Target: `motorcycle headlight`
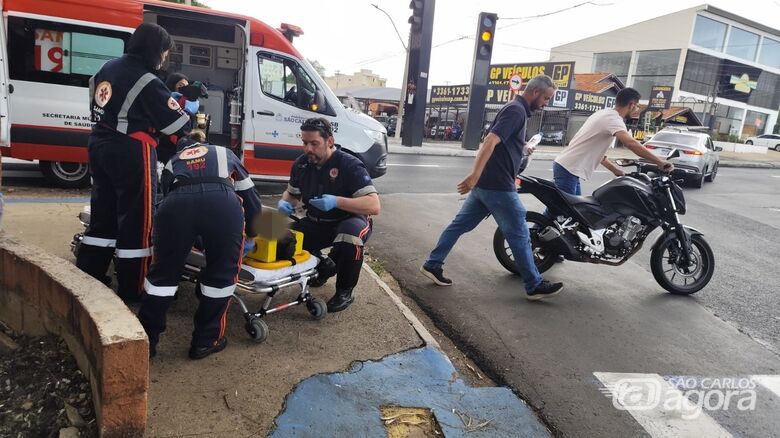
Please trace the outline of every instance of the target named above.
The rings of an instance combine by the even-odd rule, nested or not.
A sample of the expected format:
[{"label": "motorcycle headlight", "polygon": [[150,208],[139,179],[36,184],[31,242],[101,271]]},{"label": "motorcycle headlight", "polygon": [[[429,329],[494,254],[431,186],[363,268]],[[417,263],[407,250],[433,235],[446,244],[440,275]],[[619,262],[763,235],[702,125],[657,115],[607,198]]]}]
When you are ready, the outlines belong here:
[{"label": "motorcycle headlight", "polygon": [[376,143],[382,144],[384,145],[385,144],[385,140],[386,134],[382,132],[368,129],[364,129],[365,134]]}]

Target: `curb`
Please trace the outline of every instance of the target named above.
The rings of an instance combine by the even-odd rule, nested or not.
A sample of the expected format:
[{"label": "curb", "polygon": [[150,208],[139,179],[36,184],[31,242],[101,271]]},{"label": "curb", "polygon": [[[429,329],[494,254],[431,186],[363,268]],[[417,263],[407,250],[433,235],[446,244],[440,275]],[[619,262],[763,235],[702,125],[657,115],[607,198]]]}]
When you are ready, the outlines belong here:
[{"label": "curb", "polygon": [[435,348],[441,350],[440,344],[436,341],[432,335],[425,327],[422,323],[382,279],[376,273],[369,265],[364,263],[363,268],[388,295],[421,338],[425,343],[427,345]]}]

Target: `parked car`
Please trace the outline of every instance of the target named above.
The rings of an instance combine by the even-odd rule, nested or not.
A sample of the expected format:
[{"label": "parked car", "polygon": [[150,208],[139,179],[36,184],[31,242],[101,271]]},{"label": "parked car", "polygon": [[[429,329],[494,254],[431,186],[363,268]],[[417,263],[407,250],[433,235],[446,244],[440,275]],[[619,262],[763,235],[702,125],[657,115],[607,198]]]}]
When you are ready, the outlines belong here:
[{"label": "parked car", "polygon": [[[682,178],[693,187],[700,188],[705,181],[713,182],[717,174],[719,163],[719,156],[717,152],[722,151],[721,147],[714,146],[710,137],[707,133],[690,131],[684,128],[667,128],[654,135],[652,139],[643,146],[648,149],[655,155],[665,157],[674,149],[679,149],[680,157],[671,160],[675,167],[673,177]],[[646,161],[640,160],[643,171],[658,171],[657,166]]]},{"label": "parked car", "polygon": [[386,128],[387,128],[389,121],[389,117],[387,116],[381,115],[377,115],[372,117],[379,122]]},{"label": "parked car", "polygon": [[541,132],[541,140],[540,144],[549,145],[554,145],[563,146],[565,134],[563,130],[550,130]]},{"label": "parked car", "polygon": [[765,146],[770,149],[780,152],[780,135],[776,134],[767,134],[754,137],[750,137],[746,140],[745,144],[750,145]]}]

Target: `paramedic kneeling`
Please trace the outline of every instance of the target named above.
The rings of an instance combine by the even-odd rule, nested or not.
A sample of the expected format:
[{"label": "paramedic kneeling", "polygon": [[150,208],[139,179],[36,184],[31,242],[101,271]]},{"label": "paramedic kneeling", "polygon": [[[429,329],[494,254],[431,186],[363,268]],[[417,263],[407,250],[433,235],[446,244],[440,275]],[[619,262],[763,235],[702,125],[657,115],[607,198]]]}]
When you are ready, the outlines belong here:
[{"label": "paramedic kneeling", "polygon": [[161,183],[167,196],[163,199],[156,217],[154,236],[154,260],[144,284],[146,292],[138,316],[149,338],[151,356],[155,355],[159,336],[166,328],[166,313],[174,297],[186,259],[197,237],[201,236],[207,264],[201,271],[199,279],[200,287],[199,304],[194,319],[194,328],[189,357],[193,359],[200,359],[225,348],[227,342],[224,338],[228,306],[237,283],[241,260],[245,251],[243,234],[254,236],[250,220],[261,211],[261,203],[252,181],[237,157],[227,148],[194,142],[174,155],[164,169]]},{"label": "paramedic kneeling", "polygon": [[310,118],[301,125],[301,132],[304,154],[295,160],[291,172],[289,185],[278,205],[280,212],[291,215],[299,201],[307,208],[307,216],[294,225],[295,229],[304,233],[304,249],[316,254],[326,247],[332,247],[329,256],[323,259],[318,268],[319,277],[312,286],[322,285],[328,277],[337,274],[336,293],[327,303],[328,312],[336,312],[344,310],[354,301],[353,290],[358,281],[364,255],[363,248],[372,231],[371,215],[377,215],[380,211],[379,197],[365,166],[361,161],[335,145],[331,124],[325,118]]}]

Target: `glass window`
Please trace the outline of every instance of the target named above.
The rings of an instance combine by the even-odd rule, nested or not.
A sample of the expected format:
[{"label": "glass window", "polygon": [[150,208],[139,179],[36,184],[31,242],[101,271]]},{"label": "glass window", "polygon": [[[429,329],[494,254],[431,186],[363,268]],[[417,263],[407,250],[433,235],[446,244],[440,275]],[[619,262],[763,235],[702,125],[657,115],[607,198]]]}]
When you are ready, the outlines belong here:
[{"label": "glass window", "polygon": [[764,37],[761,47],[759,58],[759,62],[764,65],[775,68],[780,68],[780,41],[774,40],[770,38]]},{"label": "glass window", "polygon": [[759,35],[732,26],[726,50],[728,54],[748,60],[754,60],[758,46]]},{"label": "glass window", "polygon": [[614,52],[610,53],[594,53],[593,72],[608,72],[615,75],[625,84],[627,79],[631,58],[631,52]]},{"label": "glass window", "polygon": [[754,106],[776,110],[780,105],[780,75],[774,74],[764,70],[758,76],[756,83],[756,88],[751,91],[747,99],[747,103]]},{"label": "glass window", "polygon": [[743,127],[742,134],[742,138],[756,136],[764,132],[768,116],[767,114],[749,110],[747,112]]},{"label": "glass window", "polygon": [[89,78],[97,72],[106,61],[122,56],[129,33],[16,17],[8,17],[8,38],[9,72],[12,79],[72,86],[87,87]]},{"label": "glass window", "polygon": [[662,85],[673,86],[679,61],[680,49],[670,50],[644,51],[637,52],[637,65],[633,80],[632,87],[636,89],[645,100],[649,96],[652,86],[657,85]]},{"label": "glass window", "polygon": [[698,15],[697,15],[692,39],[692,43],[701,47],[717,51],[722,51],[727,27],[727,25],[723,23]]},{"label": "glass window", "polygon": [[258,54],[258,62],[261,88],[264,94],[290,105],[306,110],[335,115],[324,102],[320,102],[323,107],[316,106],[317,96],[323,94],[318,89],[315,83],[300,64],[292,60],[268,54]]},{"label": "glass window", "polygon": [[661,131],[654,135],[652,141],[674,143],[678,144],[683,145],[695,146],[700,144],[700,137],[698,136],[665,132]]},{"label": "glass window", "polygon": [[680,88],[685,91],[705,96],[709,95],[718,80],[718,73],[721,68],[721,60],[714,57],[689,50],[686,59],[684,67],[682,80]]}]

